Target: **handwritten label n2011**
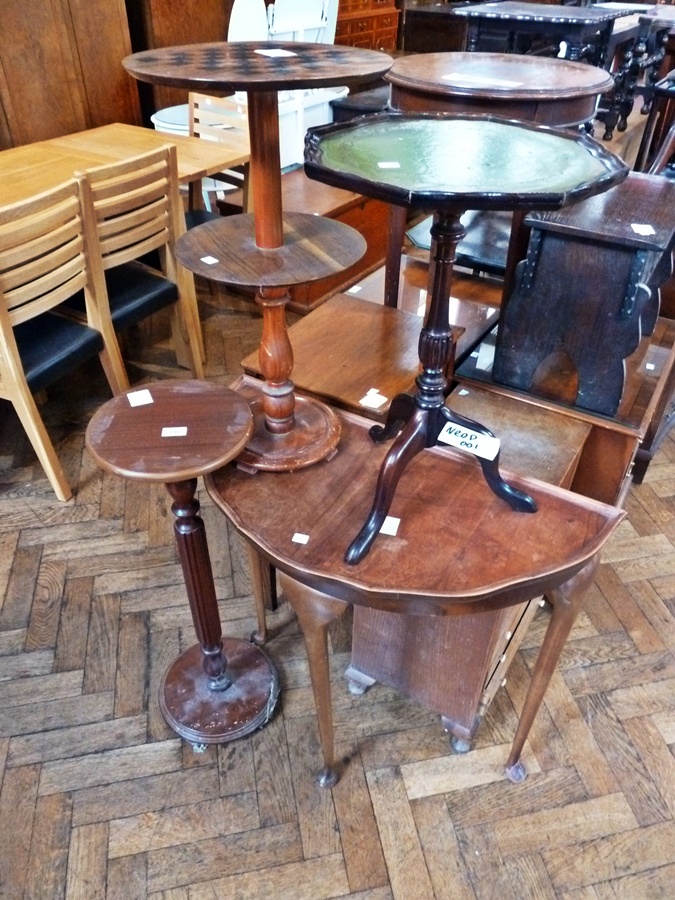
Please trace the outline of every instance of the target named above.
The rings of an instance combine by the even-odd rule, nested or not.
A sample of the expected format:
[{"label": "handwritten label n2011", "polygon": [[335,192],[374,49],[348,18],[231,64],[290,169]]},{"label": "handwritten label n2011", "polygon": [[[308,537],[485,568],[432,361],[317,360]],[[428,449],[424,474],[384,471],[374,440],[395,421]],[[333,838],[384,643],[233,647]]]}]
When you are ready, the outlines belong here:
[{"label": "handwritten label n2011", "polygon": [[500,443],[497,437],[481,434],[450,422],[444,426],[437,440],[482,458],[490,460],[494,459],[499,451]]}]

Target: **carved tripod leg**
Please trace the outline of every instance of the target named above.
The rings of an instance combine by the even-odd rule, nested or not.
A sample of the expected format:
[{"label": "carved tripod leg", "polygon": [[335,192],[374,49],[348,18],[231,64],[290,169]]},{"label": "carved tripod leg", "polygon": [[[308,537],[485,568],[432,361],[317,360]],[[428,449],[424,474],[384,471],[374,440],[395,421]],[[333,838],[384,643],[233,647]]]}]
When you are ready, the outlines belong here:
[{"label": "carved tripod leg", "polygon": [[312,686],[317,715],[324,766],[316,776],[320,787],[332,787],[339,781],[334,758],[334,748],[330,677],[327,641],[327,633],[329,624],[345,612],[349,604],[314,590],[279,572],[280,586],[286,598],[295,611],[302,630],[307,652]]},{"label": "carved tripod leg", "polygon": [[397,484],[409,460],[425,448],[428,422],[428,411],[416,409],[412,417],[386,455],[378,476],[374,500],[368,518],[359,533],[350,545],[345,555],[345,562],[350,565],[355,565],[366,555],[383,524],[392,501]]},{"label": "carved tripod leg", "polygon": [[520,755],[557,663],[563,647],[581,607],[584,594],[593,578],[599,561],[598,553],[577,574],[547,596],[553,607],[551,618],[537,660],[529,688],[527,692],[512,746],[505,768],[506,777],[514,783],[521,783],[526,777],[527,773],[520,759]]},{"label": "carved tripod leg", "polygon": [[370,428],[369,435],[375,443],[381,443],[393,437],[411,418],[416,407],[414,397],[408,394],[399,394],[394,397],[390,405],[385,423],[382,425],[375,425]]},{"label": "carved tripod leg", "polygon": [[[492,460],[481,457],[477,457],[482,469],[484,477],[494,494],[507,502],[515,511],[533,513],[538,509],[535,502],[529,495],[505,482],[500,473],[499,466],[500,453],[499,450]],[[470,419],[464,417],[445,407],[442,414],[448,421],[480,434],[494,438],[493,433],[484,426]]]}]

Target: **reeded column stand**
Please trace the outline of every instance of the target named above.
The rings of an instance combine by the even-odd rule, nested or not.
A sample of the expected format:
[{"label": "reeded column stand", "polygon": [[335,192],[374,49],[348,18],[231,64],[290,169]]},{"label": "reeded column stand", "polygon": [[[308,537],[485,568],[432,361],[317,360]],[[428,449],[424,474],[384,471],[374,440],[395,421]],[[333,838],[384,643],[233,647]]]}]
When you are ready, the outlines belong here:
[{"label": "reeded column stand", "polygon": [[162,482],[173,500],[174,532],[197,642],[172,661],[160,683],[159,708],[172,729],[199,749],[208,743],[223,743],[243,736],[266,724],[274,710],[279,690],[276,670],[262,649],[247,641],[223,637],[204,524],[199,512],[200,506],[196,496],[197,478],[225,465],[242,451],[252,433],[252,417],[247,402],[237,393],[218,385],[195,380],[154,383],[112,398],[91,418],[86,435],[87,447],[100,467],[123,478],[147,482]]}]

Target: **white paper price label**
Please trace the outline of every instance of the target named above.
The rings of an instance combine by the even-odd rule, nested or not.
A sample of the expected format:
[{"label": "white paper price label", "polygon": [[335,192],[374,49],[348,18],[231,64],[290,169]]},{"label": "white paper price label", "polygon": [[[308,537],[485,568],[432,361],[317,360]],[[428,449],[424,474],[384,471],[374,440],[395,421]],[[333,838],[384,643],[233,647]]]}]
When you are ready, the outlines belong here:
[{"label": "white paper price label", "polygon": [[256,49],[254,52],[258,54],[272,58],[297,56],[297,53],[281,48],[273,48],[269,49]]},{"label": "white paper price label", "polygon": [[396,536],[400,522],[400,518],[389,516],[387,516],[384,521],[380,529],[380,534],[392,536]]},{"label": "white paper price label", "polygon": [[161,437],[182,437],[187,436],[188,431],[187,426],[172,426],[170,427],[163,427],[161,431]]},{"label": "white paper price label", "polygon": [[133,407],[151,404],[154,402],[151,393],[148,389],[139,389],[131,392],[127,394],[129,404]]},{"label": "white paper price label", "polygon": [[631,226],[632,230],[637,234],[643,236],[650,236],[655,234],[655,231],[652,225],[648,224],[637,223],[633,223]]},{"label": "white paper price label", "polygon": [[449,422],[444,427],[438,437],[439,441],[485,459],[490,460],[494,459],[499,451],[500,443],[499,438],[478,433],[459,425]]}]

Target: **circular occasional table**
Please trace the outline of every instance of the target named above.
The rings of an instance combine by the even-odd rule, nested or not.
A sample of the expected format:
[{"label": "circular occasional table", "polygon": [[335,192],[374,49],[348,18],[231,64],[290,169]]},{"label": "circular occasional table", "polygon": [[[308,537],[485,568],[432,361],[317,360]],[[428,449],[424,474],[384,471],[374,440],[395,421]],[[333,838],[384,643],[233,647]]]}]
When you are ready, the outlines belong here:
[{"label": "circular occasional table", "polygon": [[586,135],[496,117],[392,113],[309,130],[304,166],[309,177],[402,206],[435,211],[432,233],[436,246],[430,307],[420,337],[419,349],[422,371],[416,381],[416,395],[401,394],[392,400],[386,424],[370,429],[373,440],[384,441],[399,433],[381,467],[370,515],[347,551],[346,562],[356,564],[365,556],[383,524],[401,474],[415,455],[440,440],[474,452],[493,491],[516,509],[532,512],[536,509],[530,497],[504,483],[499,473],[499,447],[489,430],[452,412],[445,404],[447,389],[446,372],[454,350],[449,322],[449,301],[456,248],[465,232],[460,216],[469,209],[558,209],[571,200],[602,192],[628,175],[627,165]]},{"label": "circular occasional table", "polygon": [[86,446],[100,467],[126,479],[147,482],[163,482],[173,500],[174,531],[198,643],[184,652],[170,665],[161,682],[159,700],[163,715],[173,730],[196,746],[228,741],[245,735],[265,724],[273,712],[278,694],[278,681],[275,669],[263,651],[252,643],[223,637],[204,526],[195,497],[197,479],[226,464],[243,450],[253,430],[250,408],[241,395],[221,386],[197,380],[171,381],[154,383],[116,396],[102,406],[91,419],[86,432]]},{"label": "circular occasional table", "polygon": [[[289,285],[330,276],[359,260],[366,249],[362,237],[348,226],[305,214],[285,217],[282,210],[279,141],[278,91],[338,86],[370,81],[384,74],[393,60],[385,53],[344,46],[295,42],[228,42],[168,47],[136,53],[122,61],[127,70],[141,81],[216,93],[240,90],[247,91],[250,141],[250,179],[254,200],[254,216],[232,217],[212,225],[205,237],[194,228],[176,248],[180,261],[193,271],[224,282],[255,287],[264,320],[259,362],[265,380],[260,401],[254,405],[255,427],[245,461],[256,468],[292,469],[313,463],[333,452],[339,438],[339,421],[318,401],[295,397],[290,377],[294,360],[284,321]],[[214,252],[201,254],[204,240]],[[222,227],[222,239],[213,236]]]},{"label": "circular occasional table", "polygon": [[[595,66],[558,58],[482,52],[438,52],[404,56],[396,60],[384,78],[391,83],[391,108],[398,111],[488,114],[558,127],[577,127],[591,122],[595,114],[598,97],[613,89],[614,79],[605,71]],[[472,211],[468,230],[469,237],[458,250],[462,255],[492,262],[500,269],[512,233],[519,243],[513,245],[513,255],[522,250],[524,241],[521,214],[517,215],[512,229],[513,214]],[[405,209],[393,206],[390,210],[390,222],[385,279],[385,303],[395,307],[398,301],[400,261],[406,223]],[[476,258],[475,243],[482,231],[480,223],[492,223]],[[506,285],[511,281],[511,273],[507,271]]]},{"label": "circular occasional table", "polygon": [[588,122],[594,118],[598,96],[611,90],[614,83],[609,73],[595,66],[563,59],[500,53],[468,52],[418,54],[397,59],[384,77],[391,83],[391,105],[392,109],[425,112],[486,113],[554,126],[571,127]]}]

